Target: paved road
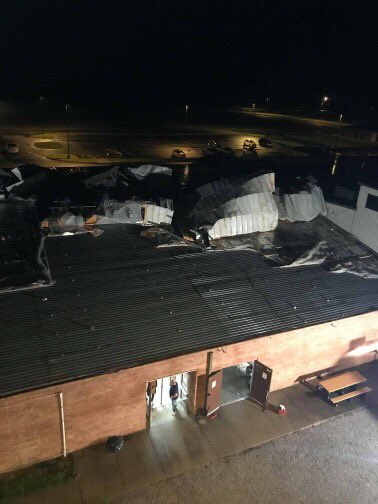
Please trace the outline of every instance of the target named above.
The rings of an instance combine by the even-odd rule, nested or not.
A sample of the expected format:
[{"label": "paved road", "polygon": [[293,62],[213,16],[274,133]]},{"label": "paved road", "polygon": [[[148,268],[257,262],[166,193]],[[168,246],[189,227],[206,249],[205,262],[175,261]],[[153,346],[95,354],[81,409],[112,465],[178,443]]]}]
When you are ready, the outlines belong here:
[{"label": "paved road", "polygon": [[[273,140],[273,149],[258,147],[258,157],[285,155],[304,155],[296,149],[304,144],[299,138],[305,134],[311,140],[316,140],[315,133],[319,131],[332,136],[340,127],[330,122],[302,118],[296,121],[287,116],[257,112],[252,116],[249,109],[235,109],[227,111],[218,111],[217,115],[204,118],[200,116],[188,124],[178,123],[160,123],[142,126],[122,125],[112,125],[97,123],[87,123],[77,118],[68,125],[55,120],[43,122],[43,128],[37,119],[34,124],[31,118],[20,119],[16,117],[4,118],[0,127],[0,143],[13,142],[20,145],[20,155],[8,155],[0,154],[0,168],[11,167],[21,163],[34,163],[43,166],[65,166],[69,165],[110,163],[105,157],[106,147],[116,147],[120,150],[128,153],[128,162],[171,162],[172,149],[181,148],[185,151],[188,163],[202,157],[202,151],[210,138],[217,139],[224,146],[233,149],[237,155],[241,155],[241,149],[245,138],[251,138],[257,142],[260,136],[269,135]],[[66,160],[67,150],[66,130],[69,126],[70,151],[72,156],[71,162]],[[294,136],[294,140],[289,137]]]},{"label": "paved road", "polygon": [[365,409],[333,419],[309,430],[302,431],[257,448],[187,472],[180,475],[128,494],[111,502],[115,504],[144,504],[148,503],[161,504],[205,504],[209,503],[266,504],[278,503],[283,504],[319,504],[323,503],[342,504],[350,503],[373,504],[377,503],[378,487],[378,418],[372,411]]},{"label": "paved road", "polygon": [[[237,156],[242,155],[242,146],[245,138],[252,138],[257,144],[258,138],[264,134],[260,131],[252,131],[248,133],[209,127],[206,131],[188,131],[151,133],[93,132],[70,132],[69,136],[70,152],[72,156],[72,161],[66,161],[67,147],[67,140],[65,132],[56,132],[49,134],[47,138],[14,134],[5,134],[1,135],[2,142],[13,142],[18,144],[20,148],[20,155],[0,155],[0,167],[15,166],[20,163],[25,162],[38,164],[42,166],[64,166],[85,163],[94,164],[103,162],[110,163],[105,157],[107,148],[114,148],[127,153],[126,159],[130,162],[172,162],[171,155],[173,149],[180,148],[184,150],[187,162],[191,162],[203,156],[202,152],[210,138],[215,138],[224,146],[233,149]],[[277,142],[273,148],[265,148],[258,146],[257,151],[259,156],[267,156],[281,154],[290,155],[297,154],[293,150],[293,145]],[[113,158],[112,162],[121,162]]]},{"label": "paved road", "polygon": [[[223,111],[219,110],[215,116],[193,118],[193,122],[188,124],[163,122],[140,126],[130,124],[124,125],[94,123],[87,123],[77,118],[68,125],[58,121],[44,122],[43,129],[37,120],[34,125],[31,119],[17,122],[14,118],[0,124],[0,145],[10,141],[20,145],[20,155],[8,155],[0,154],[0,168],[16,167],[19,163],[32,163],[47,167],[105,164],[124,162],[135,163],[154,163],[167,164],[176,161],[171,159],[172,149],[182,148],[187,156],[185,162],[193,162],[203,155],[203,150],[210,138],[216,139],[225,147],[231,148],[237,156],[242,156],[242,144],[246,138],[251,138],[257,143],[259,138],[266,135],[273,139],[273,148],[257,147],[258,158],[267,158],[274,156],[305,156],[304,147],[325,145],[354,148],[358,145],[339,138],[343,124],[325,120],[275,114],[259,111],[252,112],[248,107]],[[119,159],[106,157],[106,149],[111,147],[127,153],[127,157]],[[69,125],[69,139],[71,159],[67,160],[67,142],[66,129]]]}]

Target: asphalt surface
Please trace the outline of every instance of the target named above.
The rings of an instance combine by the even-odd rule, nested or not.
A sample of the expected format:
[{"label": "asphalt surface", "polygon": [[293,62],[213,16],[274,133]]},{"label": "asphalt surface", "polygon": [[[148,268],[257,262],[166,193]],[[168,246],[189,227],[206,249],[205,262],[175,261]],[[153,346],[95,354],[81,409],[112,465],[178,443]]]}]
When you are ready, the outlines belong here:
[{"label": "asphalt surface", "polygon": [[144,504],[148,503],[161,504],[205,504],[209,503],[266,504],[276,503],[285,504],[318,504],[322,503],[343,504],[349,503],[372,504],[377,503],[378,487],[378,417],[373,412],[367,409],[362,410],[336,418],[313,428],[304,430],[259,447],[205,466],[197,468],[172,478],[154,484],[111,501],[114,504]]},{"label": "asphalt surface", "polygon": [[[29,116],[22,119],[16,116],[5,117],[0,126],[0,143],[17,143],[21,149],[18,155],[0,154],[0,167],[4,168],[16,166],[21,163],[32,163],[47,167],[86,164],[108,164],[112,162],[158,162],[166,164],[173,161],[171,157],[172,149],[182,148],[187,156],[185,162],[192,162],[203,156],[203,150],[211,138],[216,139],[225,147],[231,148],[238,157],[242,155],[242,146],[245,139],[252,139],[257,143],[260,136],[270,136],[273,141],[273,148],[257,147],[258,157],[280,156],[303,156],[300,150],[308,141],[302,141],[303,134],[312,142],[320,142],[316,137],[320,132],[327,137],[320,140],[332,143],[335,132],[340,130],[340,125],[328,121],[305,118],[293,119],[287,116],[254,112],[246,108],[225,111],[220,110],[206,116],[199,115],[187,123],[162,121],[139,126],[130,124],[114,124],[87,122],[79,118],[72,119],[66,123],[54,120],[41,122],[40,118],[34,121]],[[125,154],[124,159],[107,159],[106,152],[108,148],[119,150]],[[67,128],[69,132],[69,148],[72,159],[67,160]]]}]

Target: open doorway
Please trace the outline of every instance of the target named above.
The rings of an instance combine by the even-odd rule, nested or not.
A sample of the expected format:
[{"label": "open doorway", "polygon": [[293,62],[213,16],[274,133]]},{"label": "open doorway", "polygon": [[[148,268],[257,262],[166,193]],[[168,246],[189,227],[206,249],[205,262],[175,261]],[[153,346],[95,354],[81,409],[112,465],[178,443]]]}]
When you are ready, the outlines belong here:
[{"label": "open doorway", "polygon": [[[192,372],[183,373],[158,379],[147,384],[147,419],[149,425],[156,425],[168,422],[178,418],[183,418],[188,416],[188,409],[187,405],[188,397],[190,401],[192,379],[191,378]],[[172,402],[169,393],[172,379],[175,379],[178,385],[177,411],[175,416],[173,416]]]},{"label": "open doorway", "polygon": [[223,369],[223,379],[220,400],[222,405],[230,404],[240,400],[246,399],[250,394],[250,385],[253,366],[253,362],[246,362]]}]

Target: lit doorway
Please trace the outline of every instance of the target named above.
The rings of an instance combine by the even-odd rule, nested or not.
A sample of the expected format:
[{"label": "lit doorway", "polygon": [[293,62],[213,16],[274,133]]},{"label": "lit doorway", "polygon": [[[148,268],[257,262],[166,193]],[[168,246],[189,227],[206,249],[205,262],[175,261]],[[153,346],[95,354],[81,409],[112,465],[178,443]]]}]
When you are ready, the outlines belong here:
[{"label": "lit doorway", "polygon": [[[147,385],[147,418],[149,425],[156,425],[175,420],[175,418],[186,418],[188,415],[187,406],[187,402],[190,391],[191,373],[187,372],[184,373],[157,379]],[[177,412],[175,416],[172,415],[172,402],[169,393],[172,377],[177,381],[179,390],[179,396],[177,400]]]},{"label": "lit doorway", "polygon": [[240,400],[246,399],[250,394],[250,385],[253,366],[252,362],[247,362],[234,366],[223,369],[223,375],[221,395],[221,405],[225,405],[233,403]]}]

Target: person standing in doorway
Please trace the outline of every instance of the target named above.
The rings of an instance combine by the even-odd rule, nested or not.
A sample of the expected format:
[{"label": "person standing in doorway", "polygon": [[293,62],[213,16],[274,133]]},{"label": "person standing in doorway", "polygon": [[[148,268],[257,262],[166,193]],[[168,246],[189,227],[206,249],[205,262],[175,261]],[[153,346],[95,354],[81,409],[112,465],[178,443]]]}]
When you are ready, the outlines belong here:
[{"label": "person standing in doorway", "polygon": [[173,410],[172,414],[176,416],[177,408],[177,400],[179,396],[179,389],[178,384],[175,378],[172,378],[170,382],[170,386],[169,395],[172,402],[172,410]]}]

